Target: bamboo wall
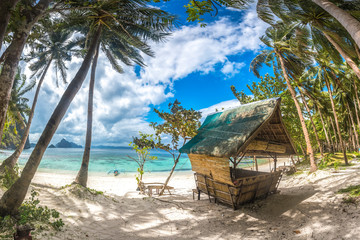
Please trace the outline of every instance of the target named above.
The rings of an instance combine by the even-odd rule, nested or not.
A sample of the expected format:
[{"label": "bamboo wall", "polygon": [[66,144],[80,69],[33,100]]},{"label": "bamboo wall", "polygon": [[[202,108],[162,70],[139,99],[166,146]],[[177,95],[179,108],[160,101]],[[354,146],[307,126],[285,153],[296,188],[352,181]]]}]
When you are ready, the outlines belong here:
[{"label": "bamboo wall", "polygon": [[210,156],[195,154],[188,154],[192,166],[192,170],[196,172],[210,177],[217,181],[232,185],[233,184],[231,179],[230,172],[229,159],[225,158],[212,157]]},{"label": "bamboo wall", "polygon": [[264,198],[271,194],[276,192],[278,184],[280,180],[281,176],[281,171],[270,173],[266,173],[254,176],[248,177],[241,177],[236,179],[236,185],[232,185],[217,181],[203,174],[195,173],[196,183],[198,190],[207,194],[213,197],[218,201],[229,205],[236,209],[241,205],[250,202],[254,201],[255,199]]},{"label": "bamboo wall", "polygon": [[[281,171],[273,172],[274,173],[261,172],[239,169],[234,170],[230,168],[228,159],[195,154],[188,154],[192,165],[192,170],[196,172],[195,176],[197,189],[213,197],[218,201],[231,205],[235,209],[242,204],[253,201],[258,198],[264,197],[276,191],[277,185],[281,177]],[[231,173],[233,173],[234,179],[231,178]]]}]

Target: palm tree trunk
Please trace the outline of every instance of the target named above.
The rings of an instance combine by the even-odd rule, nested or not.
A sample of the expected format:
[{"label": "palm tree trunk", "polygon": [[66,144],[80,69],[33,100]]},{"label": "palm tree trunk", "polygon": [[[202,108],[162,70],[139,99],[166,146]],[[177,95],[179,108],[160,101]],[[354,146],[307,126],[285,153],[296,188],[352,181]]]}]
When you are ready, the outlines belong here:
[{"label": "palm tree trunk", "polygon": [[39,81],[34,97],[31,110],[29,114],[28,121],[24,132],[20,143],[16,149],[13,154],[3,161],[3,162],[0,167],[0,174],[4,172],[5,168],[9,169],[13,169],[18,160],[19,157],[23,150],[29,135],[29,133],[37,102],[38,97],[43,81],[52,61],[52,57],[46,67]]},{"label": "palm tree trunk", "polygon": [[355,122],[353,118],[353,112],[351,110],[348,102],[346,102],[346,105],[345,103],[348,113],[348,115],[350,119],[351,124],[353,129],[353,133],[355,138],[356,147],[355,148],[357,152],[359,148],[359,143],[358,134],[356,128]]},{"label": "palm tree trunk", "polygon": [[8,106],[9,101],[11,96],[11,90],[13,85],[15,73],[17,69],[24,46],[31,30],[34,25],[43,15],[47,9],[51,1],[52,0],[40,0],[34,7],[28,6],[31,8],[23,11],[24,17],[17,26],[17,31],[14,32],[12,42],[3,54],[4,58],[4,62],[0,76],[0,144],[2,139],[3,129],[6,118],[6,114]]},{"label": "palm tree trunk", "polygon": [[89,85],[88,106],[87,126],[86,139],[83,157],[81,167],[74,182],[84,187],[87,187],[88,171],[89,162],[90,156],[91,143],[92,133],[93,109],[93,101],[94,89],[96,70],[97,63],[99,52],[99,45],[101,44],[98,44],[96,52],[94,58],[92,62],[91,75]]},{"label": "palm tree trunk", "polygon": [[95,32],[89,49],[80,68],[74,78],[68,86],[61,99],[54,111],[37,143],[28,160],[18,180],[5,192],[0,200],[0,216],[16,213],[17,210],[23,201],[28,190],[30,184],[36,172],[45,151],[73,99],[81,87],[87,74],[101,34],[101,24]]},{"label": "palm tree trunk", "polygon": [[299,87],[299,91],[304,104],[307,111],[309,115],[310,123],[311,121],[312,126],[315,136],[318,146],[321,156],[321,158],[324,158],[324,155],[322,147],[318,136],[318,131],[317,133],[316,127],[314,123],[313,118],[311,114],[311,112],[308,106],[305,98],[303,93],[302,92],[300,88]]},{"label": "palm tree trunk", "polygon": [[315,105],[320,116],[321,121],[325,137],[327,142],[328,148],[331,148],[331,143],[329,138],[328,133],[326,129],[325,122],[324,122],[322,114],[318,106],[316,105]]},{"label": "palm tree trunk", "polygon": [[338,21],[339,21],[344,28],[345,28],[352,37],[356,43],[359,48],[360,46],[360,22],[350,14],[344,10],[341,9],[331,2],[327,0],[311,0],[315,3],[322,8],[331,15]]},{"label": "palm tree trunk", "polygon": [[[341,48],[339,44],[337,44],[324,30],[323,33],[324,35],[328,40],[336,49],[345,60],[350,67],[351,67],[358,78],[360,79],[360,70],[356,63],[352,60],[350,56]],[[359,33],[360,35],[360,32]]]},{"label": "palm tree trunk", "polygon": [[337,150],[338,152],[339,147],[338,149],[339,143],[337,138],[337,134],[335,126],[332,118],[330,117],[329,116],[332,127],[335,138],[335,144],[336,144],[334,148],[335,153]]},{"label": "palm tree trunk", "polygon": [[345,164],[348,165],[348,159],[347,159],[345,147],[342,137],[339,125],[336,111],[334,102],[332,93],[328,79],[325,77],[326,86],[327,86],[330,97],[330,99],[334,116],[336,127],[338,134],[339,138],[339,142],[341,146],[344,157]]},{"label": "palm tree trunk", "polygon": [[306,144],[307,148],[307,153],[309,154],[310,158],[310,162],[311,168],[310,166],[310,171],[313,172],[317,170],[317,167],[315,162],[315,158],[312,146],[311,145],[310,137],[308,131],[306,127],[305,120],[302,114],[301,108],[299,102],[298,102],[296,97],[296,93],[290,82],[285,66],[284,61],[280,53],[276,52],[277,55],[280,61],[284,77],[285,78],[288,89],[294,101],[300,120],[305,139]]},{"label": "palm tree trunk", "polygon": [[0,144],[2,139],[3,129],[5,123],[7,110],[9,101],[11,97],[11,92],[14,80],[15,75],[20,58],[21,54],[26,42],[27,38],[27,34],[14,33],[15,37],[10,45],[3,54],[6,55],[2,68],[0,75]]},{"label": "palm tree trunk", "polygon": [[[356,147],[356,143],[353,131],[353,129],[351,126],[348,131],[349,131],[349,137],[351,140],[351,142],[353,146],[353,151],[356,151],[354,150],[358,147]],[[350,120],[349,118],[348,121],[349,126],[351,125]]]},{"label": "palm tree trunk", "polygon": [[11,13],[11,11],[15,6],[19,0],[4,0],[0,1],[0,51],[2,46],[2,45],[6,32],[7,27],[10,19]]},{"label": "palm tree trunk", "polygon": [[303,154],[304,158],[306,158],[306,153],[302,145],[303,144],[299,144],[299,146]]},{"label": "palm tree trunk", "polygon": [[360,52],[359,48],[355,43],[354,47],[355,45],[355,50],[358,58],[360,61]]},{"label": "palm tree trunk", "polygon": [[353,83],[355,94],[356,101],[354,101],[355,113],[356,113],[357,121],[359,130],[360,132],[360,121],[359,116],[358,109],[360,109],[360,102],[358,94],[357,82],[356,84],[355,78],[353,78]]}]

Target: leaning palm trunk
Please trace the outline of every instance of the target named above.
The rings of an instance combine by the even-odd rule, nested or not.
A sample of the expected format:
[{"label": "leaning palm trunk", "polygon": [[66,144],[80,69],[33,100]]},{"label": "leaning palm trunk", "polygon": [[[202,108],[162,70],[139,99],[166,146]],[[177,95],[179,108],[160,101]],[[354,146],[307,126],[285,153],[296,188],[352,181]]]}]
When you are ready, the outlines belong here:
[{"label": "leaning palm trunk", "polygon": [[16,213],[24,199],[30,184],[37,170],[43,155],[55,132],[73,99],[81,87],[87,74],[100,37],[101,31],[101,26],[100,24],[94,35],[88,51],[80,68],[74,78],[68,86],[54,111],[37,143],[26,164],[19,179],[6,191],[0,200],[0,216]]},{"label": "leaning palm trunk", "polygon": [[354,142],[356,143],[356,147],[355,148],[357,152],[359,148],[358,132],[357,134],[355,122],[353,116],[353,112],[351,110],[348,102],[346,102],[346,105],[345,103],[348,113],[348,115],[350,119],[351,125],[353,129],[353,133],[355,140]]},{"label": "leaning palm trunk", "polygon": [[321,156],[321,158],[324,158],[324,155],[322,147],[318,136],[318,131],[317,133],[316,127],[314,123],[313,118],[311,114],[310,108],[308,106],[305,98],[302,92],[299,87],[299,91],[302,99],[304,103],[306,109],[309,115],[309,120],[310,118],[311,123],[315,136],[318,146]]},{"label": "leaning palm trunk", "polygon": [[325,82],[328,89],[328,91],[330,98],[331,103],[334,116],[335,121],[336,129],[338,133],[339,141],[344,157],[345,164],[348,165],[348,161],[346,153],[345,145],[343,141],[339,125],[336,111],[334,102],[332,93],[328,79],[325,76]]},{"label": "leaning palm trunk", "polygon": [[7,26],[9,22],[11,14],[11,9],[13,9],[19,0],[4,0],[0,1],[0,51],[2,46],[2,45],[6,32]]},{"label": "leaning palm trunk", "polygon": [[352,37],[356,43],[359,48],[360,46],[360,23],[357,19],[347,12],[338,7],[333,3],[327,0],[311,0],[318,5],[331,15],[339,22],[341,23],[344,28],[345,28]]},{"label": "leaning palm trunk", "polygon": [[[352,142],[353,147],[352,151],[356,151],[357,145],[355,141],[355,139],[352,127],[350,127],[348,131],[349,131],[349,137],[351,140],[351,144]],[[349,117],[348,118],[348,122],[349,126],[351,125]]]},{"label": "leaning palm trunk", "polygon": [[338,151],[339,147],[338,148],[339,144],[337,137],[337,134],[333,119],[331,118],[333,117],[328,117],[330,118],[330,122],[332,126],[333,131],[335,139],[335,144],[334,151]]},{"label": "leaning palm trunk", "polygon": [[355,79],[353,79],[353,83],[355,94],[356,102],[354,99],[354,105],[357,121],[359,132],[360,130],[360,121],[359,116],[358,109],[360,109],[360,102],[358,94],[358,91]]},{"label": "leaning palm trunk", "polygon": [[[359,80],[360,78],[360,70],[358,66],[345,51],[341,48],[339,44],[338,44],[324,31],[323,33],[324,35],[328,40],[336,49],[345,60],[350,67],[351,67],[358,78]],[[359,33],[360,35],[360,32]]]},{"label": "leaning palm trunk", "polygon": [[318,106],[317,107],[318,113],[319,113],[323,129],[325,137],[326,137],[327,145],[328,143],[328,148],[331,148],[332,145],[329,138],[328,133],[326,129],[325,122],[324,122],[322,114]]},{"label": "leaning palm trunk", "polygon": [[86,139],[83,157],[81,167],[74,182],[84,187],[87,187],[88,171],[89,162],[90,156],[91,143],[92,133],[93,108],[93,98],[94,90],[95,76],[97,63],[99,52],[99,44],[98,44],[95,56],[94,57],[92,64],[91,74],[89,86],[88,104],[88,108],[87,125]]},{"label": "leaning palm trunk", "polygon": [[37,102],[38,97],[43,81],[52,61],[52,58],[51,58],[44,71],[39,81],[34,97],[31,110],[29,114],[28,121],[24,132],[20,143],[17,147],[13,154],[9,157],[1,164],[0,169],[0,174],[4,173],[5,168],[9,170],[14,168],[17,162],[19,157],[23,150],[27,140],[29,133],[35,109]]},{"label": "leaning palm trunk", "polygon": [[23,49],[25,45],[27,38],[27,34],[22,34],[15,32],[13,36],[20,36],[18,37],[14,37],[14,39],[10,45],[4,53],[5,58],[0,75],[0,144],[2,139],[3,129],[5,123],[7,110],[9,101],[11,97],[11,92],[14,81],[15,74],[21,55]]},{"label": "leaning palm trunk", "polygon": [[52,0],[39,0],[35,6],[28,9],[24,10],[24,14],[27,14],[28,16],[24,16],[17,27],[18,31],[14,31],[12,42],[3,54],[4,60],[0,77],[0,144],[2,137],[4,124],[5,122],[8,105],[11,95],[11,91],[13,84],[16,71],[20,60],[21,54],[25,45],[27,39],[32,28],[37,21],[43,16],[51,1]]},{"label": "leaning palm trunk", "polygon": [[307,154],[309,154],[311,168],[310,166],[310,171],[313,172],[317,170],[317,166],[316,166],[314,154],[309,135],[301,109],[300,105],[296,97],[296,93],[290,82],[285,66],[284,61],[280,53],[276,52],[277,55],[280,61],[281,66],[286,83],[289,91],[292,97],[296,107],[301,124],[305,139],[307,150]]}]

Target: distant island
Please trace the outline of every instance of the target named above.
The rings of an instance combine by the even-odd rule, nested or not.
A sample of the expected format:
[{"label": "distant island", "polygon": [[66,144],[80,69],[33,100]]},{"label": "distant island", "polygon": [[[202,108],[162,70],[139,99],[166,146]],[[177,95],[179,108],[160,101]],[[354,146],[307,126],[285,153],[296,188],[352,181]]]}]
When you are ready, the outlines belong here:
[{"label": "distant island", "polygon": [[68,141],[63,138],[60,142],[55,145],[56,148],[82,148],[82,146],[80,145],[74,144],[76,143],[70,142]]},{"label": "distant island", "polygon": [[[54,145],[55,144],[51,144],[47,147],[50,148],[84,148],[80,145],[78,145],[72,142],[67,141],[66,139],[62,139],[60,142]],[[99,145],[93,145],[95,146],[91,146],[91,148],[96,149],[122,149],[131,150],[132,148],[133,147],[125,146],[117,146]],[[33,148],[36,146],[36,143],[32,143],[31,142],[30,147]]]}]

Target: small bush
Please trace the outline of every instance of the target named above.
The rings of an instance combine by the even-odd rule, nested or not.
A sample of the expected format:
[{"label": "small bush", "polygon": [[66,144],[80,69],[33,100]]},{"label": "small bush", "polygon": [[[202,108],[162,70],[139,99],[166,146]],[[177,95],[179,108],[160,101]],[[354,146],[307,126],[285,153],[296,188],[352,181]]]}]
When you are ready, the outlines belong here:
[{"label": "small bush", "polygon": [[16,165],[14,168],[15,169],[9,169],[5,165],[4,174],[1,179],[1,184],[7,189],[9,189],[15,182],[18,178],[19,174],[19,168],[17,164]]},{"label": "small bush", "polygon": [[39,195],[37,191],[32,190],[31,195],[29,200],[24,202],[19,209],[19,215],[15,218],[11,216],[0,217],[0,237],[5,239],[10,236],[15,232],[15,224],[20,225],[29,224],[35,226],[35,232],[40,232],[43,230],[48,230],[50,226],[57,231],[61,230],[61,228],[65,225],[60,217],[60,213],[53,209],[49,209],[47,206],[43,207],[37,205],[41,202],[36,198]]},{"label": "small bush", "polygon": [[358,198],[354,197],[347,196],[349,197],[345,197],[342,199],[342,203],[348,204],[352,204],[357,205],[359,200]]},{"label": "small bush", "polygon": [[336,193],[346,193],[347,195],[348,196],[344,197],[342,202],[348,204],[353,204],[357,205],[360,200],[360,185],[352,185],[348,187],[343,189],[341,189]]},{"label": "small bush", "polygon": [[94,197],[101,195],[104,196],[104,193],[101,191],[97,191],[97,190],[86,187],[84,187],[76,183],[72,183],[74,184],[67,185],[60,188],[63,190],[69,191],[70,193],[75,195],[76,196],[81,199],[87,199],[94,200]]},{"label": "small bush", "polygon": [[360,197],[360,185],[352,185],[346,188],[342,189],[341,189],[337,192],[339,193],[347,193],[351,196],[354,197]]}]

